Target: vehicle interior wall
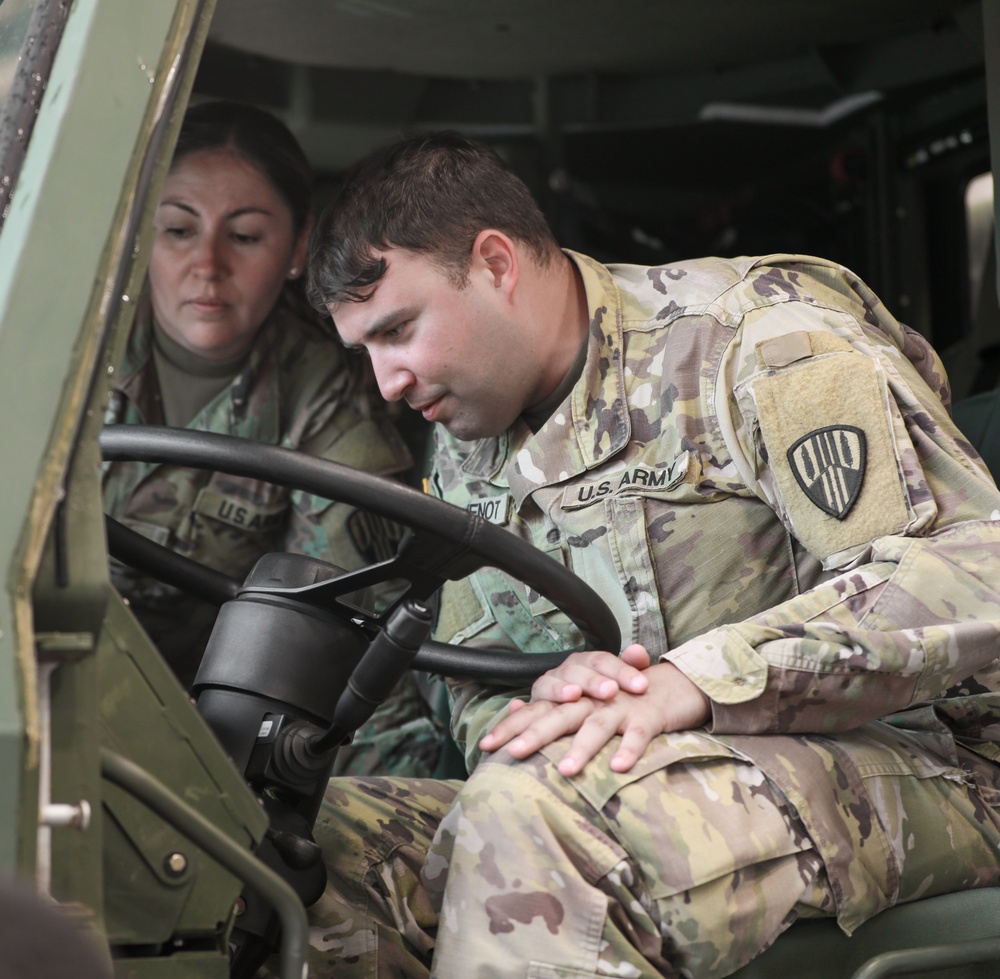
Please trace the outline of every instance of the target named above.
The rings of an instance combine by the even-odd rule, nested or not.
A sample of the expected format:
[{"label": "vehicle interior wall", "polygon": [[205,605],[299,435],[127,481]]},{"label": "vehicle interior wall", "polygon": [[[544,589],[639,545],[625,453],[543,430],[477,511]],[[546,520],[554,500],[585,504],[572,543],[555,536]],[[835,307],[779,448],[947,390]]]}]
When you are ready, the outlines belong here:
[{"label": "vehicle interior wall", "polygon": [[[302,139],[321,177],[317,204],[329,200],[362,153],[400,132],[454,127],[490,140],[530,182],[563,242],[608,260],[650,262],[784,250],[816,253],[845,262],[870,281],[899,316],[929,336],[946,356],[959,397],[997,381],[989,358],[1000,340],[990,195],[981,179],[990,169],[982,10],[970,0],[884,0],[880,2],[745,3],[584,0],[513,3],[500,20],[463,0],[299,0],[293,7],[268,0],[223,0],[195,86],[196,98],[244,98],[277,112]],[[114,297],[138,294],[142,257],[114,265],[138,240],[118,211],[141,201],[139,164],[130,147],[151,145],[149,134],[170,60],[152,69],[119,43],[118,23],[138,19],[127,1],[107,11],[103,53],[91,53],[86,82],[58,85],[75,138],[58,160],[65,199],[41,201],[61,217],[72,213],[86,267],[61,260],[59,289],[52,289],[49,268],[17,286],[44,298],[44,309],[25,298],[16,321],[27,324],[6,362],[6,377],[22,374],[5,427],[10,468],[5,484],[4,554],[15,553],[28,496],[34,491],[48,509],[38,525],[33,629],[67,658],[94,650],[75,681],[58,680],[52,705],[70,736],[57,743],[55,798],[100,797],[96,736],[80,748],[74,733],[98,723],[96,656],[148,687],[148,700],[117,696],[103,738],[116,745],[140,727],[148,733],[140,750],[163,755],[146,767],[167,773],[182,792],[189,768],[208,773],[201,754],[228,764],[215,744],[178,766],[171,739],[195,743],[173,718],[193,711],[177,689],[152,730],[153,694],[169,683],[151,647],[115,600],[105,625],[96,622],[108,596],[97,487],[97,385],[62,406],[63,376],[83,379],[105,369],[97,344],[105,325],[128,319]],[[135,914],[150,928],[163,925],[162,907],[114,889],[131,871],[112,846],[106,867],[97,842],[84,855],[67,834],[53,850],[65,882],[61,891],[99,907],[99,887],[111,894],[114,914]],[[0,863],[31,862],[36,844],[14,838],[35,831],[37,785],[27,784],[21,825],[0,840]],[[4,43],[3,15],[23,28],[27,2],[3,0],[0,4],[0,103],[25,31]],[[179,913],[193,913],[185,883],[167,879],[158,848],[148,862]],[[10,757],[20,760],[19,703],[0,709]],[[59,222],[22,220],[39,234],[36,251],[56,253]],[[142,44],[152,52],[176,29],[149,14]],[[79,411],[86,449],[77,462],[63,462],[78,431],[69,411]],[[7,827],[13,826],[15,782],[0,759],[9,795],[0,807]],[[89,163],[103,180],[81,192],[73,175]],[[235,783],[223,795],[256,814],[250,795]],[[116,171],[91,161],[107,145],[116,146]],[[60,457],[46,451],[50,415],[58,424]],[[207,904],[232,907],[227,880]],[[36,458],[48,460],[49,482],[35,486]],[[243,819],[246,838],[264,833],[250,814]],[[57,560],[67,546],[74,557],[67,571]],[[27,608],[25,582],[18,582],[18,608]],[[55,465],[84,476],[56,479]],[[1,661],[8,677],[17,675],[10,655]],[[13,644],[5,623],[1,653]],[[2,697],[17,699],[9,677]],[[58,579],[65,569],[76,592]]]},{"label": "vehicle interior wall", "polygon": [[[451,128],[489,139],[530,183],[563,243],[606,260],[655,264],[699,256],[800,252],[835,259],[859,272],[898,317],[931,338],[950,368],[956,400],[994,385],[993,349],[1000,339],[995,287],[979,291],[978,282],[995,282],[991,252],[970,252],[976,221],[966,214],[968,181],[990,170],[982,8],[979,2],[879,3],[875,12],[853,3],[782,4],[715,5],[717,17],[681,2],[614,9],[598,42],[588,18],[601,4],[587,3],[572,17],[566,4],[545,4],[563,15],[561,44],[555,38],[552,17],[516,4],[505,18],[471,17],[449,3],[408,5],[405,25],[400,5],[343,4],[313,24],[319,36],[305,41],[306,24],[317,8],[307,2],[282,32],[261,4],[220,0],[195,86],[196,97],[247,99],[279,113],[302,140],[320,176],[319,203],[333,197],[350,166],[369,149],[399,134]],[[407,29],[418,43],[402,48]]]}]

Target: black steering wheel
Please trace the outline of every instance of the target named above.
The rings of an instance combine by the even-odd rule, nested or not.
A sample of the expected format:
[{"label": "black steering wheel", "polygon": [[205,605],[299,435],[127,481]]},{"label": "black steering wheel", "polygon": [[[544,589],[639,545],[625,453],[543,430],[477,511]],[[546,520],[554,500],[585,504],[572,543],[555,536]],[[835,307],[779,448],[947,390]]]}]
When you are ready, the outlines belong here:
[{"label": "black steering wheel", "polygon": [[[205,469],[275,483],[364,509],[408,528],[393,558],[350,572],[302,555],[266,555],[242,583],[167,549],[107,518],[109,549],[113,557],[221,607],[192,690],[199,711],[268,811],[271,825],[256,855],[289,882],[306,906],[319,899],[327,874],[311,834],[335,753],[385,698],[407,668],[522,687],[563,660],[569,653],[537,654],[466,648],[427,641],[434,620],[428,603],[442,584],[490,565],[525,583],[555,603],[580,630],[586,648],[620,649],[620,632],[613,614],[596,592],[552,558],[477,515],[388,480],[300,452],[223,435],[160,427],[116,424],[101,431],[100,446],[105,460],[168,464]],[[231,936],[231,977],[251,977],[275,945],[274,917],[267,901],[249,885],[241,896],[245,910]],[[405,580],[407,589],[382,612],[365,612],[344,599],[359,591],[388,580]]]},{"label": "black steering wheel", "polygon": [[[497,568],[541,593],[569,617],[584,635],[584,647],[618,652],[621,640],[617,622],[604,600],[576,575],[526,542],[477,515],[387,479],[337,463],[281,447],[218,434],[163,427],[125,424],[106,427],[99,436],[104,460],[167,464],[206,469],[265,481],[356,506],[392,520],[410,529],[394,558],[328,579],[281,590],[283,594],[322,609],[332,609],[341,597],[388,580],[405,579],[410,585],[393,607],[408,598],[426,602],[445,580],[458,580],[485,566]],[[205,567],[139,535],[108,518],[109,549],[114,557],[181,589],[219,605],[254,587]],[[512,651],[475,649],[426,640],[411,666],[430,672],[514,685],[527,683],[565,659],[569,651],[528,655]],[[383,626],[388,612],[372,617],[372,625]]]}]

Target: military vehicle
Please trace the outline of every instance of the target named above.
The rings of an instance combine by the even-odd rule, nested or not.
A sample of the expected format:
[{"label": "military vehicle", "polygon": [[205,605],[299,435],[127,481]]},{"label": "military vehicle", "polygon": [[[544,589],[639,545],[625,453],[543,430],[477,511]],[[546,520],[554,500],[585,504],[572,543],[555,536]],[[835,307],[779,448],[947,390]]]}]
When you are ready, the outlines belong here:
[{"label": "military vehicle", "polygon": [[[549,0],[494,9],[452,0],[4,0],[0,7],[0,371],[3,512],[0,516],[0,868],[54,903],[103,948],[118,978],[248,976],[274,946],[272,969],[287,979],[302,975],[306,921],[303,905],[321,884],[321,864],[308,832],[331,755],[394,670],[475,671],[523,683],[526,666],[502,653],[473,655],[428,643],[428,604],[440,583],[487,563],[509,570],[555,600],[593,641],[613,649],[618,629],[603,603],[549,560],[483,522],[407,489],[292,453],[161,431],[101,432],[103,409],[149,260],[151,214],[184,109],[191,99],[240,98],[273,110],[297,133],[319,172],[322,202],[364,151],[402,131],[455,128],[493,141],[534,188],[563,243],[603,258],[649,262],[701,255],[799,251],[837,259],[857,270],[903,319],[932,339],[949,365],[957,400],[995,388],[1000,370],[991,144],[1000,140],[1000,0],[756,0]],[[100,487],[102,458],[169,459],[268,477],[366,506],[412,528],[396,559],[343,577],[318,564],[277,556],[242,584],[157,553],[103,521]],[[886,911],[847,941],[830,922],[803,922],[741,976],[875,976],[938,968],[950,975],[993,975],[1000,957],[1000,896],[982,890]],[[108,580],[108,543],[121,556],[150,566],[222,607],[198,704],[181,689]],[[406,578],[410,590],[384,614],[365,616],[342,601],[351,590],[386,576]]]}]

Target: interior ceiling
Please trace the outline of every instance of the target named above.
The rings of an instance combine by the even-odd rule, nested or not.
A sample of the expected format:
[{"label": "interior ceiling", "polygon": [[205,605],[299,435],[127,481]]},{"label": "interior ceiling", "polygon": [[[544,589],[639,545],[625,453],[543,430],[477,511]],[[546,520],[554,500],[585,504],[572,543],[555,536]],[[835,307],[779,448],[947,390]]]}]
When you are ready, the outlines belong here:
[{"label": "interior ceiling", "polygon": [[613,72],[713,70],[778,58],[818,47],[876,42],[891,35],[930,29],[971,5],[965,0],[509,0],[500,6],[469,0],[295,0],[291,5],[270,0],[219,0],[211,31],[211,40],[246,52],[300,65],[391,71],[442,78],[506,79],[596,71]]},{"label": "interior ceiling", "polygon": [[[240,99],[260,104],[286,119],[320,172],[339,173],[375,146],[406,132],[453,128],[496,140],[534,140],[545,147],[549,169],[559,154],[602,134],[641,136],[644,155],[678,157],[677,137],[692,154],[722,126],[750,123],[813,130],[827,128],[879,101],[914,92],[944,96],[972,76],[983,77],[981,0],[509,0],[505,5],[459,0],[219,0],[195,87],[197,97]],[[767,154],[757,151],[761,166],[772,166]],[[575,170],[586,169],[586,158],[572,161]],[[745,168],[747,161],[734,158],[729,166]]]},{"label": "interior ceiling", "polygon": [[320,195],[336,193],[342,175],[374,147],[410,133],[454,128],[489,140],[530,184],[564,243],[600,257],[643,262],[694,254],[738,254],[790,249],[834,256],[878,283],[893,257],[875,248],[878,235],[908,212],[889,195],[894,176],[911,166],[988,168],[983,6],[1000,0],[507,0],[502,5],[475,0],[219,0],[195,84],[195,97],[246,100],[278,113],[295,133],[320,176]]}]

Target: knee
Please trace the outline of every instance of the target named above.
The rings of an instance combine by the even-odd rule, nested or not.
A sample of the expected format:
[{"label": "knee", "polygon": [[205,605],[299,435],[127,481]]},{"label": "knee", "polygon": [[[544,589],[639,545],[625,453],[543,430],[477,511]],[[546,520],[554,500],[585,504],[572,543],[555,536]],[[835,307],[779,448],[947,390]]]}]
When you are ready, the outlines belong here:
[{"label": "knee", "polygon": [[521,760],[513,758],[504,750],[484,758],[461,786],[454,804],[441,822],[435,838],[434,849],[440,855],[451,854],[456,845],[460,848],[466,843],[476,849],[480,844],[493,853],[505,849],[515,852],[547,826],[563,824],[567,819],[593,815],[593,810],[577,791],[579,779],[569,780],[560,775],[551,762],[540,753]]},{"label": "knee", "polygon": [[544,785],[550,782],[554,769],[550,762],[539,752],[524,759],[515,759],[504,749],[489,755],[485,755],[470,775],[459,794],[460,799],[494,797],[508,802],[512,798],[523,797],[526,790],[533,794],[535,785]]}]

